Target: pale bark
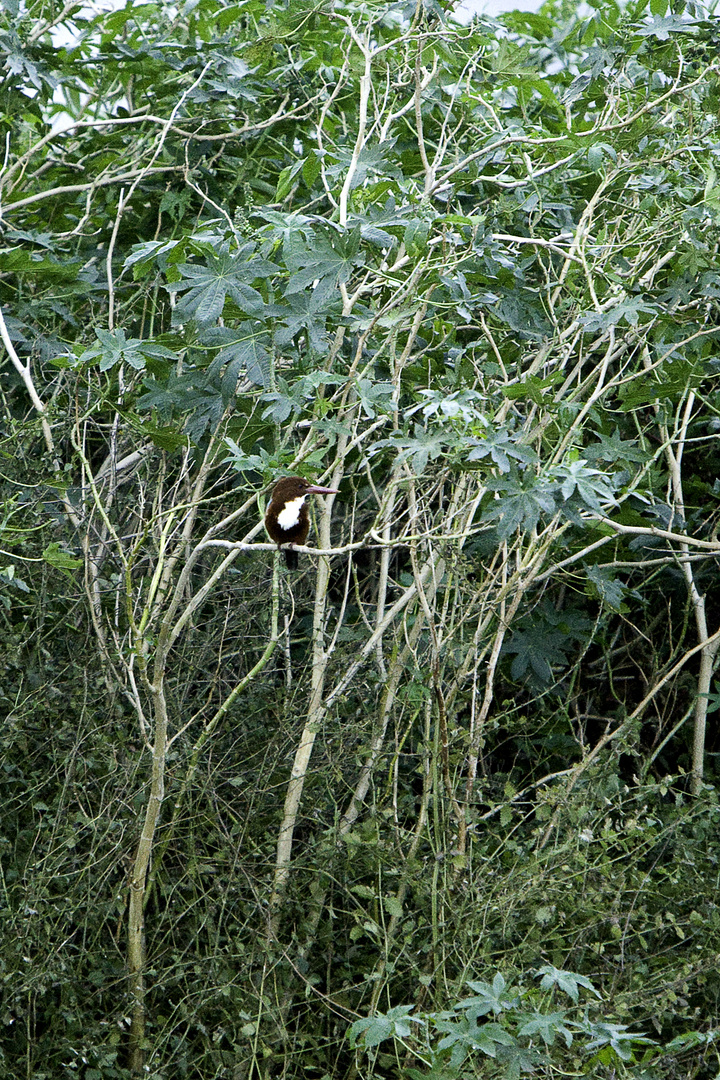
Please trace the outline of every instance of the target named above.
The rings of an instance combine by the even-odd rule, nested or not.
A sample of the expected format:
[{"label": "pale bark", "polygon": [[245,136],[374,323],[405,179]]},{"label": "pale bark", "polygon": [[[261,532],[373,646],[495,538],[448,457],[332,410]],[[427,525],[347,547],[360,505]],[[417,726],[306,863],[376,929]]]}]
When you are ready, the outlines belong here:
[{"label": "pale bark", "polygon": [[146,1010],[145,1005],[145,944],[144,915],[147,873],[151,858],[156,830],[164,798],[166,757],[168,728],[167,709],[162,679],[150,686],[154,716],[154,736],[150,785],[142,830],[136,850],[130,884],[128,924],[128,976],[131,1001],[131,1021],[129,1035],[129,1064],[132,1073],[142,1074],[145,1058],[144,1047]]},{"label": "pale bark", "polygon": [[[328,557],[320,557],[317,568],[312,633],[312,667],[309,699],[305,723],[295,755],[285,801],[282,822],[278,833],[276,862],[270,906],[269,934],[272,940],[277,937],[282,904],[289,876],[294,834],[305,780],[315,740],[324,714],[323,701],[328,655],[325,648],[325,630],[330,563]],[[324,501],[319,528],[321,546],[330,547],[330,520],[333,495]],[[341,477],[338,470],[333,477],[333,486],[337,486]]]}]

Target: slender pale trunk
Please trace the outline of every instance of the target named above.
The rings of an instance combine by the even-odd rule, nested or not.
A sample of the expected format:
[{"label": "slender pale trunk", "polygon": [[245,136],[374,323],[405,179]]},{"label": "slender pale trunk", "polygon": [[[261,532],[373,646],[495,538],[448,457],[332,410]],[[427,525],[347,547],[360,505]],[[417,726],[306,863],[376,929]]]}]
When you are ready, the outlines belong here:
[{"label": "slender pale trunk", "polygon": [[698,637],[704,646],[701,652],[694,715],[691,792],[699,795],[703,783],[708,699],[720,639],[713,640],[709,637],[705,612],[705,597],[697,595],[693,600]]},{"label": "slender pale trunk", "polygon": [[155,722],[150,787],[142,831],[137,846],[130,885],[128,932],[128,972],[131,1001],[131,1023],[129,1037],[129,1064],[132,1074],[141,1074],[144,1068],[145,1009],[145,949],[144,916],[147,876],[158,822],[164,798],[165,775],[168,727],[166,703],[162,679],[150,686]]},{"label": "slender pale trunk", "polygon": [[[693,794],[699,794],[703,783],[708,699],[718,646],[718,640],[711,640],[707,624],[705,596],[699,593],[689,556],[690,550],[688,543],[681,543],[680,548],[683,558],[682,566],[695,619],[698,641],[702,647],[695,705],[692,755],[691,790]],[[691,391],[688,395],[681,423],[676,450],[673,450],[666,425],[659,425],[665,445],[665,453],[671,478],[674,510],[681,520],[682,528],[686,528],[681,466],[684,447],[695,402],[695,394]],[[644,357],[645,367],[650,362],[647,353]]]},{"label": "slender pale trunk", "polygon": [[[271,940],[277,938],[281,910],[289,875],[294,833],[306,776],[316,737],[324,712],[323,699],[328,658],[324,639],[330,566],[328,558],[319,557],[317,569],[312,637],[312,666],[310,696],[306,720],[296,753],[287,790],[282,821],[278,835],[276,861],[270,905],[269,935]],[[319,542],[321,549],[330,547],[331,499],[322,512],[319,527]],[[337,487],[340,475],[333,476],[333,486]]]}]

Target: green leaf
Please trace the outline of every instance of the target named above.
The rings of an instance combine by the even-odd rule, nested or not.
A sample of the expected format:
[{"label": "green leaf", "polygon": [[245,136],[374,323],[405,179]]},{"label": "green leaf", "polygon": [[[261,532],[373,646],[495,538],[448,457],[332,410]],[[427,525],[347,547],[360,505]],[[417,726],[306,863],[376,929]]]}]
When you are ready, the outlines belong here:
[{"label": "green leaf", "polygon": [[361,1042],[367,1049],[379,1044],[392,1036],[394,1029],[392,1022],[383,1016],[356,1021],[351,1025],[349,1034],[351,1047],[355,1047]]},{"label": "green leaf", "polygon": [[414,1009],[415,1005],[404,1005],[391,1008],[387,1014],[355,1021],[350,1027],[350,1043],[353,1047],[359,1045],[361,1041],[366,1048],[370,1048],[392,1037],[405,1038],[412,1034],[413,1025],[423,1024],[422,1018],[410,1016]]},{"label": "green leaf", "polygon": [[168,359],[177,360],[176,354],[165,347],[152,342],[134,338],[127,338],[122,327],[112,331],[96,329],[97,344],[84,350],[78,359],[82,363],[87,363],[100,356],[99,371],[107,371],[121,363],[126,363],[136,370],[144,370],[148,359]]},{"label": "green leaf", "polygon": [[628,591],[626,586],[617,578],[611,569],[598,565],[590,565],[585,568],[588,580],[594,588],[594,592],[590,593],[595,595],[605,604],[612,609],[619,612],[627,612],[627,608],[623,603],[623,599]]},{"label": "green leaf", "polygon": [[182,446],[187,444],[187,438],[185,434],[174,425],[158,425],[146,422],[140,425],[141,430],[151,441],[157,447],[168,452],[172,452]]},{"label": "green leaf", "polygon": [[707,700],[707,714],[709,715],[720,709],[720,683],[715,682],[715,686],[714,693],[709,693],[705,696]]},{"label": "green leaf", "polygon": [[610,1049],[624,1062],[632,1061],[634,1047],[641,1046],[654,1045],[654,1041],[641,1034],[635,1034],[629,1031],[626,1025],[619,1025],[601,1022],[593,1023],[587,1022],[581,1025],[583,1031],[592,1036],[591,1040],[583,1046],[586,1053],[606,1047]]},{"label": "green leaf", "polygon": [[73,578],[72,571],[76,570],[84,565],[83,560],[74,556],[61,548],[59,542],[53,542],[46,547],[42,553],[44,560],[50,565],[68,575],[68,577]]},{"label": "green leaf", "polygon": [[206,254],[204,265],[184,263],[178,265],[181,279],[167,286],[172,293],[185,292],[185,296],[177,303],[173,312],[173,322],[177,324],[194,319],[198,324],[203,325],[216,321],[221,315],[228,297],[246,314],[260,318],[264,316],[265,303],[261,294],[247,282],[272,275],[279,269],[276,265],[253,256],[254,245],[246,244],[235,254],[230,253],[227,245],[222,245],[217,253],[211,252]]},{"label": "green leaf", "polygon": [[579,987],[586,989],[599,998],[601,996],[587,977],[556,968],[551,965],[544,965],[534,974],[541,979],[541,987],[545,989],[558,988],[568,995],[577,1004],[579,997]]},{"label": "green leaf", "polygon": [[521,382],[517,384],[503,387],[503,393],[509,400],[529,400],[539,405],[547,404],[549,395],[545,392],[562,381],[561,373],[557,372],[543,379],[536,376],[528,376]]},{"label": "green leaf", "polygon": [[497,531],[499,539],[505,539],[518,529],[531,530],[535,528],[542,517],[554,513],[556,506],[556,496],[559,486],[545,477],[531,475],[527,473],[519,477],[491,477],[487,482],[488,490],[499,492],[499,498],[491,503],[481,519],[488,522],[497,521]]},{"label": "green leaf", "polygon": [[320,158],[316,152],[312,152],[303,160],[302,167],[303,178],[307,186],[311,187],[320,173]]},{"label": "green leaf", "polygon": [[391,896],[383,897],[383,905],[388,914],[396,918],[401,918],[403,914],[403,906],[396,897]]},{"label": "green leaf", "polygon": [[158,241],[154,240],[139,244],[133,245],[132,251],[125,259],[123,263],[123,268],[126,269],[140,264],[157,260],[160,256],[168,254],[176,249],[178,246],[183,244],[183,240],[174,240]]},{"label": "green leaf", "polygon": [[373,444],[369,451],[371,456],[375,456],[382,449],[389,447],[397,448],[401,451],[398,456],[399,461],[409,461],[416,476],[422,476],[430,461],[440,458],[449,446],[457,444],[459,440],[455,438],[453,434],[448,435],[441,431],[437,433],[426,431],[421,425],[415,425],[413,438],[397,436],[384,440],[380,440]]},{"label": "green leaf", "polygon": [[513,679],[522,679],[530,669],[542,684],[549,684],[553,678],[553,665],[566,666],[568,653],[571,644],[566,635],[558,631],[550,632],[544,624],[525,630],[515,630],[503,651],[515,655],[510,669]]},{"label": "green leaf", "polygon": [[588,333],[594,333],[606,330],[610,327],[618,324],[623,320],[633,327],[638,326],[640,314],[645,313],[655,315],[659,312],[658,306],[647,302],[640,296],[630,296],[620,300],[617,304],[602,312],[593,312],[581,317],[579,321]]},{"label": "green leaf", "polygon": [[429,223],[420,219],[414,219],[406,224],[403,240],[406,249],[413,258],[417,258],[423,254],[427,246],[427,242],[430,230]]},{"label": "green leaf", "polygon": [[562,1036],[567,1047],[571,1047],[573,1040],[573,1034],[564,1023],[566,1012],[562,1010],[549,1013],[542,1013],[535,1009],[533,1016],[520,1026],[517,1034],[532,1037],[539,1035],[547,1046],[553,1046],[559,1034]]},{"label": "green leaf", "polygon": [[586,506],[598,513],[604,513],[607,507],[617,505],[613,492],[612,478],[598,470],[589,468],[586,461],[581,458],[555,466],[548,474],[559,482],[561,496],[566,502],[575,496]]},{"label": "green leaf", "polygon": [[518,436],[512,435],[506,430],[501,428],[493,432],[489,431],[483,438],[469,438],[465,444],[473,447],[467,455],[466,460],[470,462],[477,461],[489,456],[502,473],[508,473],[511,468],[511,459],[524,464],[528,464],[537,461],[537,455],[531,447],[521,444]]},{"label": "green leaf", "polygon": [[337,299],[328,288],[329,280],[320,281],[313,290],[287,294],[285,304],[276,306],[272,311],[279,316],[279,324],[274,334],[275,344],[282,350],[300,335],[305,335],[310,349],[316,352],[323,352],[327,347],[329,337],[326,327],[328,317],[337,312]]},{"label": "green leaf", "polygon": [[181,287],[189,290],[186,295],[176,306],[173,313],[173,323],[181,323],[193,318],[201,325],[217,320],[222,313],[226,298],[229,294],[241,310],[251,315],[258,315],[262,312],[263,302],[261,295],[255,290],[239,282],[232,273],[228,272],[231,262],[230,257],[226,256],[224,260],[220,258],[208,267],[195,266],[190,264],[181,264],[179,268],[186,280]]},{"label": "green leaf", "polygon": [[272,365],[271,342],[264,323],[256,320],[246,320],[235,330],[224,327],[208,328],[202,339],[203,344],[212,346],[222,343],[222,347],[216,355],[208,368],[208,375],[216,375],[225,367],[221,385],[223,393],[228,401],[235,392],[239,375],[244,374],[250,382],[263,387],[270,385]]},{"label": "green leaf", "polygon": [[614,464],[628,465],[636,463],[644,463],[650,459],[650,454],[639,447],[636,439],[622,439],[619,434],[619,430],[616,426],[612,435],[598,434],[598,442],[585,447],[582,452],[588,461],[592,462],[601,460]]},{"label": "green leaf", "polygon": [[[324,282],[331,289],[348,282],[354,269],[363,265],[365,255],[359,250],[360,236],[360,229],[357,225],[353,230],[337,235],[325,234],[317,232],[311,245],[306,246],[296,233],[287,247],[287,262],[292,271],[285,293],[286,299],[314,285],[315,281]],[[326,289],[322,295],[327,295]]]},{"label": "green leaf", "polygon": [[474,1020],[491,1012],[496,1016],[508,1010],[516,1008],[519,1002],[518,994],[512,989],[508,989],[504,977],[499,972],[494,976],[492,984],[482,981],[468,981],[466,985],[475,992],[475,997],[465,998],[458,1002],[456,1008],[465,1011],[468,1018]]},{"label": "green leaf", "polygon": [[664,15],[654,14],[651,22],[636,28],[637,34],[642,37],[655,37],[660,41],[667,41],[672,33],[692,33],[697,20],[688,19],[685,15]]},{"label": "green leaf", "polygon": [[[0,584],[11,589],[16,589],[21,592],[28,593],[31,591],[27,583],[22,579],[17,576],[14,564],[8,564],[0,570]],[[12,606],[10,599],[3,595],[0,599],[8,611]]]},{"label": "green leaf", "polygon": [[395,390],[394,384],[387,382],[381,382],[375,383],[368,379],[361,378],[356,381],[358,394],[363,411],[368,418],[374,419],[378,412],[389,413],[393,407],[393,397]]},{"label": "green leaf", "polygon": [[304,161],[300,160],[282,170],[278,179],[275,195],[275,202],[282,202],[290,191],[293,186],[293,180],[304,167]]}]

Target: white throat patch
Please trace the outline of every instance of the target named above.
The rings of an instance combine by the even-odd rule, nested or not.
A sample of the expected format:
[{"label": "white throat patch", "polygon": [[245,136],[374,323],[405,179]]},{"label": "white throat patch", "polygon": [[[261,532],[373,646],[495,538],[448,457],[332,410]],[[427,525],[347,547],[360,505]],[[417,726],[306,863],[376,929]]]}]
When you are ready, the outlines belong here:
[{"label": "white throat patch", "polygon": [[304,494],[287,502],[277,518],[278,524],[282,530],[289,530],[298,525],[301,509],[306,497]]}]

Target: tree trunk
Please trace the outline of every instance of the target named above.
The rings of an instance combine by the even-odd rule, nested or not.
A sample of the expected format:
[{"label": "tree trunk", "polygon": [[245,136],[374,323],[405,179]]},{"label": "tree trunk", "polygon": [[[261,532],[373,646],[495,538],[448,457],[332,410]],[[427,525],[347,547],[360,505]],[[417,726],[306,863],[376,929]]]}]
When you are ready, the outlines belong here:
[{"label": "tree trunk", "polygon": [[163,802],[167,743],[167,711],[163,685],[161,681],[151,686],[154,710],[155,726],[150,787],[143,826],[136,850],[130,888],[128,934],[128,974],[131,1003],[131,1019],[128,1056],[130,1070],[135,1075],[144,1072],[146,1005],[145,966],[146,962],[144,920],[147,875],[157,826]]}]

